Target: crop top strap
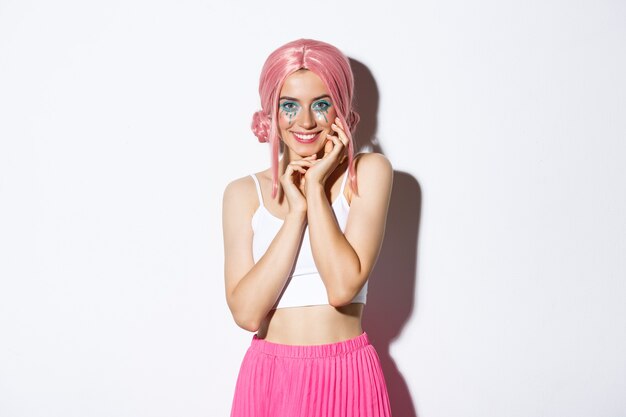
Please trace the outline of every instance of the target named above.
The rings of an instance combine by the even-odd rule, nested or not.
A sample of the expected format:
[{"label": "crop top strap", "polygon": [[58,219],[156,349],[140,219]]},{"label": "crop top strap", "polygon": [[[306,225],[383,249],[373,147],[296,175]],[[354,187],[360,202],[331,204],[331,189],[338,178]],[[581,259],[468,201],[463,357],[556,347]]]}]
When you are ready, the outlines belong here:
[{"label": "crop top strap", "polygon": [[263,201],[260,185],[255,173],[250,175],[254,180],[258,196],[260,206],[264,206]]}]

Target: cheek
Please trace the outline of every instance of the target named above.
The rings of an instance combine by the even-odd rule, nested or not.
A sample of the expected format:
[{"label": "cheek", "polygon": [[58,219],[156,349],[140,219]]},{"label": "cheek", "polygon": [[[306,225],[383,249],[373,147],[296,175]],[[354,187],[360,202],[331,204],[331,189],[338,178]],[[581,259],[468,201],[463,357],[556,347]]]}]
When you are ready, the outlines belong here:
[{"label": "cheek", "polygon": [[293,124],[295,120],[295,114],[290,113],[286,113],[281,111],[279,114],[278,120],[279,126],[281,129],[285,129],[290,128]]},{"label": "cheek", "polygon": [[330,127],[330,126],[333,122],[336,116],[336,114],[334,106],[331,106],[327,111],[323,111],[315,112],[315,117],[318,123],[324,126]]}]

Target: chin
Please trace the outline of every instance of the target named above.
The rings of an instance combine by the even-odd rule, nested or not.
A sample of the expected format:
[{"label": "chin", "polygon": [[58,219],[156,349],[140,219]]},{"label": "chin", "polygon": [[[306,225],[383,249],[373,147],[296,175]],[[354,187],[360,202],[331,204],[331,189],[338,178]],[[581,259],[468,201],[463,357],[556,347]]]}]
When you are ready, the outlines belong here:
[{"label": "chin", "polygon": [[324,148],[322,145],[321,147],[317,147],[314,149],[310,149],[299,151],[301,152],[296,151],[297,154],[304,158],[305,158],[312,155],[318,154],[324,150]]},{"label": "chin", "polygon": [[324,144],[309,145],[295,144],[294,148],[292,148],[293,152],[302,157],[306,157],[310,156],[314,154],[318,154],[324,150]]}]

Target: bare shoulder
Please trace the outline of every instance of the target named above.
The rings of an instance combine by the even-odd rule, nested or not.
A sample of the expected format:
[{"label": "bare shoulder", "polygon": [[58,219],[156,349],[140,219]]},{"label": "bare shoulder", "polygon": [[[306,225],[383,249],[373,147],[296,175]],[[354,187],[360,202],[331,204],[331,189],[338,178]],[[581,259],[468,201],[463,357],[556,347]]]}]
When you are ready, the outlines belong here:
[{"label": "bare shoulder", "polygon": [[248,212],[252,212],[257,204],[255,185],[253,178],[249,175],[233,180],[225,187],[223,194],[223,207],[225,211],[236,211],[240,213],[243,211]]},{"label": "bare shoulder", "polygon": [[387,172],[392,173],[393,169],[392,165],[388,158],[383,154],[371,152],[372,153],[361,153],[355,156],[355,168],[357,171],[374,171],[379,174]]},{"label": "bare shoulder", "polygon": [[391,163],[385,155],[378,153],[362,153],[355,156],[355,167],[357,179],[357,186],[360,194],[364,193],[369,193],[378,191],[384,193],[389,193],[393,179],[393,168]]},{"label": "bare shoulder", "polygon": [[250,175],[246,175],[246,176],[235,179],[228,183],[224,191],[224,195],[230,195],[234,194],[239,197],[243,197],[242,193],[244,194],[251,189],[254,185],[253,180]]}]

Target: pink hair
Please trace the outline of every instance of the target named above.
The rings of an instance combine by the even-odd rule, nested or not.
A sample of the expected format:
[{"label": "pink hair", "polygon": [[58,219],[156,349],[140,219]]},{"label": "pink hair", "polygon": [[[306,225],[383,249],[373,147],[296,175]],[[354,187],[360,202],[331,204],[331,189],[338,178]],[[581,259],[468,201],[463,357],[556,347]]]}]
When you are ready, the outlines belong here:
[{"label": "pink hair", "polygon": [[348,127],[345,131],[349,139],[348,146],[348,173],[352,189],[358,195],[355,169],[353,165],[354,147],[352,135],[360,118],[357,112],[352,109],[354,85],[354,77],[347,57],[335,47],[325,42],[309,39],[300,39],[288,43],[277,49],[269,55],[262,69],[259,84],[259,91],[262,109],[254,113],[251,127],[253,132],[260,142],[270,142],[270,150],[273,182],[272,193],[272,199],[277,195],[278,185],[278,164],[279,144],[280,140],[277,127],[279,98],[284,81],[289,75],[301,69],[311,70],[323,81],[330,95],[338,117],[343,127]]}]

